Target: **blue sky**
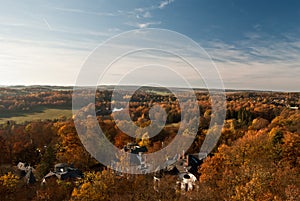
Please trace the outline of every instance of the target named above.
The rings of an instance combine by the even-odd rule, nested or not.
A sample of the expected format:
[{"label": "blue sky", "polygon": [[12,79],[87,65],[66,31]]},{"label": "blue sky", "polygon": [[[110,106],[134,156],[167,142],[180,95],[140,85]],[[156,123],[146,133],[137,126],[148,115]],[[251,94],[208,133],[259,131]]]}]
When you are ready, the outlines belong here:
[{"label": "blue sky", "polygon": [[93,0],[86,1],[80,0],[56,0],[50,1],[30,0],[18,1],[14,0],[6,1],[0,0],[0,85],[10,85],[21,84],[30,85],[34,84],[73,85],[83,63],[88,56],[100,43],[117,34],[134,29],[156,28],[167,29],[186,35],[199,44],[208,52],[217,66],[226,88],[243,89],[260,89],[292,91],[300,91],[300,1],[271,1],[263,0],[257,1],[231,0],[132,0],[128,1],[120,0],[99,1]]}]

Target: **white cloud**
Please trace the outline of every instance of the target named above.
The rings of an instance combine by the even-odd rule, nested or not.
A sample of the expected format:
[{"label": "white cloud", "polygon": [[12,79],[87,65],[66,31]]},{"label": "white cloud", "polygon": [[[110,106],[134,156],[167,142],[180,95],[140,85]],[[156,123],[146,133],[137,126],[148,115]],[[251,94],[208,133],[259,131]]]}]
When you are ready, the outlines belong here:
[{"label": "white cloud", "polygon": [[145,8],[135,8],[134,10],[138,12],[144,12],[145,10]]},{"label": "white cloud", "polygon": [[146,28],[150,26],[151,25],[156,25],[162,23],[160,22],[148,22],[144,23],[139,23],[138,26],[140,28]]},{"label": "white cloud", "polygon": [[142,29],[143,28],[147,28],[152,25],[158,25],[162,23],[159,21],[154,21],[152,22],[140,22],[140,23],[138,22],[134,23],[130,22],[124,23],[126,24],[130,26],[131,26]]},{"label": "white cloud", "polygon": [[150,12],[148,11],[144,13],[143,16],[145,18],[151,18],[152,16]]},{"label": "white cloud", "polygon": [[109,16],[111,17],[118,16],[122,15],[122,11],[112,12],[96,12],[83,10],[79,9],[69,8],[61,8],[55,7],[57,8],[53,8],[59,11],[67,12],[78,13],[91,15],[104,16]]},{"label": "white cloud", "polygon": [[205,48],[207,51],[215,61],[224,62],[229,62],[233,61],[246,62],[248,59],[247,55],[245,55],[245,53],[233,45],[224,43],[225,42],[218,41],[208,42],[208,47]]},{"label": "white cloud", "polygon": [[286,41],[270,39],[257,35],[257,37],[250,37],[246,40],[240,41],[234,44],[230,44],[220,41],[208,42],[205,48],[216,64],[222,76],[226,88],[234,88],[270,90],[299,91],[300,81],[300,40],[296,38],[292,40]]},{"label": "white cloud", "polygon": [[165,7],[175,1],[173,0],[165,0],[159,3],[161,4],[158,6],[160,9],[166,8]]},{"label": "white cloud", "polygon": [[[292,63],[300,61],[300,39],[293,38],[293,40],[285,41],[284,40],[268,39],[267,36],[262,36],[258,34],[255,34],[245,40],[229,44],[221,41],[214,41],[206,43],[206,48],[209,54],[211,54],[214,59],[219,60],[224,62],[229,61],[248,63],[254,62],[265,63]],[[246,36],[250,35],[247,32]]]}]

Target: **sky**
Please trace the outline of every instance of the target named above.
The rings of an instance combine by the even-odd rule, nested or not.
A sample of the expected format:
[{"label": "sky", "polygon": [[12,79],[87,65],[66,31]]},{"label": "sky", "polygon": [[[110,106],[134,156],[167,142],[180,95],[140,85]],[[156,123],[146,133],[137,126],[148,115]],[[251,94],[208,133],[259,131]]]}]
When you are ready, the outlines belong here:
[{"label": "sky", "polygon": [[[0,0],[0,85],[75,85],[77,77],[88,58],[100,44],[119,34],[127,31],[154,28],[170,30],[184,35],[199,44],[209,55],[222,79],[225,88],[234,89],[251,89],[285,91],[300,91],[300,1],[236,0],[127,0],[54,0],[50,1],[40,0]],[[117,72],[131,71],[137,63],[134,59],[126,58],[127,62],[117,64],[112,71],[105,75],[104,84],[114,84],[113,77]],[[153,73],[148,65],[147,73],[140,71],[135,75],[146,74],[147,78],[153,76],[157,79],[174,84],[176,81],[163,76],[157,76],[157,68]],[[142,57],[147,62],[163,60],[158,53],[144,52]],[[133,47],[141,45],[136,41],[126,39],[126,44]],[[108,49],[103,56],[98,54],[99,58],[111,56],[113,49]],[[159,35],[156,42],[163,44],[168,38]],[[173,47],[184,47],[184,42],[174,41]],[[128,76],[131,80],[136,76]],[[180,65],[178,60],[175,64]],[[200,70],[205,71],[205,67]]]}]

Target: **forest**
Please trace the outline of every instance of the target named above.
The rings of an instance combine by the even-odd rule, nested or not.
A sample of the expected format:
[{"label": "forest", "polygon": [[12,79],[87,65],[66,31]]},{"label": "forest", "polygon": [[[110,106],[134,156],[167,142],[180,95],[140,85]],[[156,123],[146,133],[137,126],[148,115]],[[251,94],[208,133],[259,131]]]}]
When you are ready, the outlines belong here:
[{"label": "forest", "polygon": [[[176,187],[177,176],[164,173],[156,187],[153,180],[154,173],[136,175],[126,174],[121,174],[98,162],[85,148],[77,133],[75,123],[76,116],[83,112],[93,110],[97,116],[97,122],[109,141],[120,149],[131,143],[147,149],[146,153],[154,153],[169,145],[175,137],[181,124],[188,124],[192,122],[183,122],[181,116],[182,110],[195,110],[195,108],[180,107],[177,97],[168,90],[159,88],[153,89],[148,87],[140,88],[130,97],[126,88],[118,94],[125,102],[111,102],[113,91],[111,87],[98,89],[95,94],[95,102],[87,105],[71,117],[46,118],[37,120],[18,122],[9,119],[17,115],[25,116],[44,107],[67,109],[72,110],[72,89],[60,87],[1,87],[0,92],[0,120],[5,119],[0,126],[0,200],[71,200],[167,200],[233,200],[296,201],[300,200],[300,113],[299,109],[300,101],[300,93],[252,91],[226,91],[226,116],[218,144],[201,163],[197,168],[195,186],[192,191],[183,191]],[[129,104],[129,112],[131,120],[139,127],[145,127],[150,124],[149,111],[151,106],[158,104],[167,112],[166,124],[159,134],[150,138],[130,127],[133,137],[128,135],[118,128],[117,124],[131,127],[127,120],[115,122],[113,116],[115,108],[121,116],[127,100]],[[198,153],[206,135],[208,135],[212,112],[211,97],[207,91],[195,89],[198,107],[200,113],[198,131],[189,149],[185,151],[184,155]],[[52,177],[42,184],[43,177],[59,163],[65,163],[81,171],[83,176],[79,178],[60,179]],[[19,162],[30,165],[36,181],[30,183],[17,166]]]}]

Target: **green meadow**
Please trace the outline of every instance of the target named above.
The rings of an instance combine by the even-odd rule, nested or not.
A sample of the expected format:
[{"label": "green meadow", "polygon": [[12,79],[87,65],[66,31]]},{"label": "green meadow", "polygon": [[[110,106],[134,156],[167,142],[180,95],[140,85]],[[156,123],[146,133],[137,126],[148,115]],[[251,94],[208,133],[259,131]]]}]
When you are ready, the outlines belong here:
[{"label": "green meadow", "polygon": [[4,123],[8,121],[14,121],[17,123],[21,123],[29,121],[42,120],[50,119],[50,120],[63,118],[64,117],[68,118],[72,117],[72,109],[70,108],[62,108],[44,107],[39,107],[29,111],[24,111],[9,113],[4,113],[0,114],[0,124]]}]

